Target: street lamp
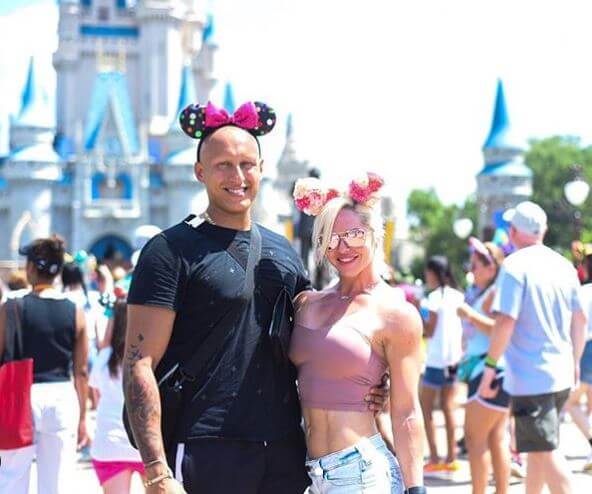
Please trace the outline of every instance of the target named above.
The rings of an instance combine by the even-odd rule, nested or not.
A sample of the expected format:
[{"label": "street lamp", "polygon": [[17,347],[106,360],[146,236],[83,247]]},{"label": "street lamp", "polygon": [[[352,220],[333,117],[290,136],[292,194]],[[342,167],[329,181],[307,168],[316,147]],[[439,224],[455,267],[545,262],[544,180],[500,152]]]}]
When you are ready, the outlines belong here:
[{"label": "street lamp", "polygon": [[586,200],[590,191],[590,186],[582,177],[582,170],[580,165],[573,165],[574,179],[566,183],[564,187],[564,195],[569,203],[577,209],[574,213],[575,232],[576,240],[580,240],[582,227],[581,222],[581,212],[579,208]]},{"label": "street lamp", "polygon": [[471,219],[467,218],[460,218],[455,220],[453,224],[453,231],[458,238],[462,239],[466,239],[471,233],[473,229],[473,223]]}]

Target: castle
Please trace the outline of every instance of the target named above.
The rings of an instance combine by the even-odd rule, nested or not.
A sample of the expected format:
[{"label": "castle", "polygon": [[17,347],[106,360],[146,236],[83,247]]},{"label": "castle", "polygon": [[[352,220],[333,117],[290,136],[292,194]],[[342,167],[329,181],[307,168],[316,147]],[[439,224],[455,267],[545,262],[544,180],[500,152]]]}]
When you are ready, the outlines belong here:
[{"label": "castle", "polygon": [[[140,226],[149,224],[164,228],[180,221],[189,213],[205,209],[207,198],[204,188],[193,176],[196,145],[184,135],[177,124],[178,113],[189,103],[209,101],[217,81],[214,75],[214,55],[218,47],[213,17],[196,7],[196,0],[61,0],[59,6],[58,47],[52,58],[57,77],[56,117],[54,122],[41,83],[36,76],[35,63],[31,61],[19,113],[10,124],[10,152],[0,170],[0,229],[8,240],[0,243],[0,259],[16,258],[18,245],[34,238],[56,232],[65,238],[71,251],[85,249],[99,258],[127,259],[132,255],[134,233]],[[307,174],[307,162],[297,159],[293,149],[292,126],[288,125],[286,146],[278,164],[278,183],[262,183],[260,201],[272,193],[286,203],[293,180]],[[227,85],[222,106],[232,112],[234,104],[231,87]],[[271,223],[280,223],[277,218],[264,218]],[[262,217],[266,208],[258,207],[257,211]]]},{"label": "castle", "polygon": [[503,224],[502,215],[508,209],[529,198],[532,194],[532,172],[524,162],[523,158],[524,148],[522,143],[512,131],[502,81],[498,80],[491,128],[482,149],[485,165],[477,176],[477,194],[479,234],[490,240],[495,229]]}]

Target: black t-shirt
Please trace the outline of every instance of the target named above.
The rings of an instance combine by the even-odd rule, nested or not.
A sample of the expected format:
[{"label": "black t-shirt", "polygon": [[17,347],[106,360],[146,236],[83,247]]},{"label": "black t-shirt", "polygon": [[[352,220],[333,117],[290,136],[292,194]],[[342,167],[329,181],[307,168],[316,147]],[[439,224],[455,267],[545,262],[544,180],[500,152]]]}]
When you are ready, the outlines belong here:
[{"label": "black t-shirt", "polygon": [[[261,258],[255,270],[255,291],[226,338],[220,355],[212,355],[192,391],[192,397],[184,413],[179,439],[214,437],[263,441],[278,439],[294,431],[300,425],[301,415],[295,384],[295,370],[292,366],[281,365],[274,361],[267,336],[273,305],[281,288],[285,286],[293,297],[310,286],[301,261],[286,239],[260,226],[262,241]],[[156,373],[164,371],[176,362],[186,362],[215,327],[227,310],[239,298],[244,283],[250,240],[250,231],[237,231],[189,219],[170,228],[153,238],[143,249],[134,273],[127,303],[164,307],[177,312],[170,343]],[[236,258],[227,251],[231,242],[238,254]]]}]

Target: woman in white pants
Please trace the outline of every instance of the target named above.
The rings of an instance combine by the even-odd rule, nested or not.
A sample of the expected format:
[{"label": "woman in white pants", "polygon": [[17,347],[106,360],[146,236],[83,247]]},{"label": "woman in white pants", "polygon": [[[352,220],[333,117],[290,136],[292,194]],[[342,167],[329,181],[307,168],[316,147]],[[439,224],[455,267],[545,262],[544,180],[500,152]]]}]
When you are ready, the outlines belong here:
[{"label": "woman in white pants", "polygon": [[[64,244],[59,237],[38,239],[18,252],[27,257],[26,270],[32,291],[24,296],[22,302],[23,358],[33,358],[33,385],[31,391],[31,398],[34,429],[34,444],[20,449],[0,451],[0,493],[27,494],[29,490],[29,481],[32,462],[36,458],[39,494],[61,494],[74,492],[73,477],[76,461],[76,448],[88,442],[86,430],[86,403],[88,392],[87,360],[88,347],[84,313],[51,286],[63,266]],[[4,353],[6,314],[6,305],[0,309],[0,355]],[[74,386],[72,382],[72,368],[74,376]]]}]

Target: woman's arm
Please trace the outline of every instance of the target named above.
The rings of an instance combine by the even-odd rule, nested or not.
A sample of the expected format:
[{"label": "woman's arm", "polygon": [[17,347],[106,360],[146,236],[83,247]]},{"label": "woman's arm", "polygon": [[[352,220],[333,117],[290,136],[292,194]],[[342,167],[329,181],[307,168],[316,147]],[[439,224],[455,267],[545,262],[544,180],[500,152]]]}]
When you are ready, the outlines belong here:
[{"label": "woman's arm", "polygon": [[494,319],[484,314],[480,313],[465,303],[457,309],[457,315],[464,320],[468,322],[480,331],[489,336],[493,328],[494,324]]},{"label": "woman's arm", "polygon": [[423,420],[418,395],[421,361],[420,347],[422,328],[420,316],[410,304],[406,304],[396,310],[391,310],[387,318],[387,327],[384,340],[385,354],[390,369],[391,381],[391,411],[390,415],[397,457],[401,466],[404,483],[407,487],[419,486],[423,485]]},{"label": "woman's arm", "polygon": [[82,309],[76,308],[76,330],[73,359],[74,383],[80,407],[80,413],[78,431],[78,448],[85,446],[89,441],[86,428],[86,408],[88,396],[88,338],[84,313]]},{"label": "woman's arm", "polygon": [[427,321],[423,321],[423,336],[427,338],[431,338],[434,334],[435,329],[437,324],[438,317],[437,313],[430,311],[429,316]]}]

